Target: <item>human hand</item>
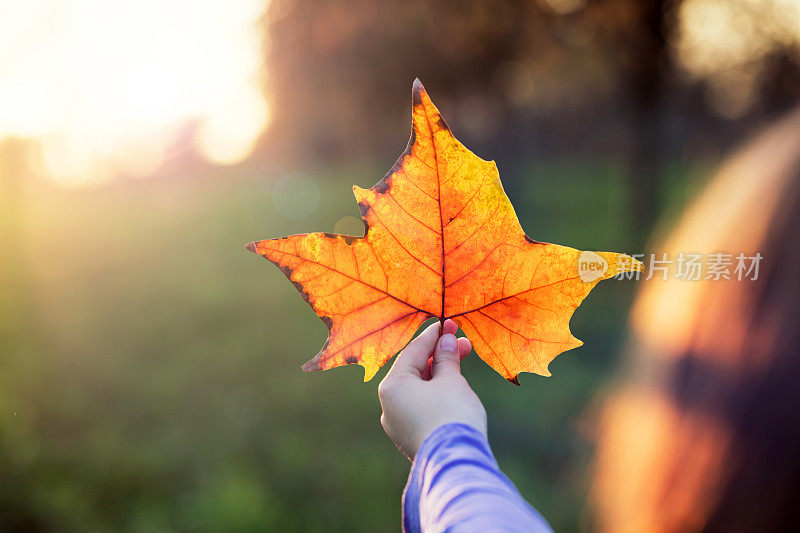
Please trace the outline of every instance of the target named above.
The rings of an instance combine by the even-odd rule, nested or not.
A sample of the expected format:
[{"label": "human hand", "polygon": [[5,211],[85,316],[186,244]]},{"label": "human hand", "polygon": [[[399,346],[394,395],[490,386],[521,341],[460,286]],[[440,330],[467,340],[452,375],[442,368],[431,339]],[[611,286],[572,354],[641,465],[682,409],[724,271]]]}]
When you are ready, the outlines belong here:
[{"label": "human hand", "polygon": [[479,399],[460,372],[460,360],[472,350],[468,339],[454,337],[458,326],[450,319],[444,322],[443,335],[439,336],[440,326],[438,322],[429,326],[400,353],[389,371],[378,387],[378,394],[382,408],[381,423],[387,434],[409,459],[413,459],[425,438],[441,425],[449,423],[462,423],[467,424],[486,434],[487,423],[485,410]]}]

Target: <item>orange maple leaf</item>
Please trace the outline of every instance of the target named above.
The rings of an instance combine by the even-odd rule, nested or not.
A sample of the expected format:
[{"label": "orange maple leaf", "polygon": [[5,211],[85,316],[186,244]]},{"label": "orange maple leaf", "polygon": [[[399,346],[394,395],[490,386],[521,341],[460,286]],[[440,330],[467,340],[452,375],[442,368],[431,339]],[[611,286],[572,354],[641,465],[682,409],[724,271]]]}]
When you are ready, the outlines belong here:
[{"label": "orange maple leaf", "polygon": [[364,237],[311,233],[249,243],[247,248],[269,259],[281,269],[329,328],[328,339],[320,352],[302,367],[306,372],[357,363],[365,368],[365,382],[371,379],[380,367],[410,340],[421,324],[429,318],[453,319],[468,336],[479,356],[508,380],[517,383],[517,375],[524,371],[549,376],[548,363],[562,352],[583,344],[570,333],[569,321],[575,309],[598,282],[622,272],[642,269],[641,263],[626,255],[606,252],[582,252],[572,248],[536,241],[526,236],[503,189],[495,162],[482,160],[456,140],[418,79],[412,89],[412,131],[408,146],[385,177],[369,190],[352,187],[366,228]]}]

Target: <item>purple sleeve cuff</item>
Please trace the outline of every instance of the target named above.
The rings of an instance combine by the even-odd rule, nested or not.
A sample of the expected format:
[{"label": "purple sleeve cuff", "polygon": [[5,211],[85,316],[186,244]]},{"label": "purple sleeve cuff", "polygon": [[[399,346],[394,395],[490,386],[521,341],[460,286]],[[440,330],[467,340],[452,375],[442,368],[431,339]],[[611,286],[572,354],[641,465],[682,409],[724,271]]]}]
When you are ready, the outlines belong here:
[{"label": "purple sleeve cuff", "polygon": [[446,424],[438,428],[424,441],[415,458],[403,496],[403,527],[405,532],[439,531],[459,532],[464,531],[523,531],[527,532],[552,531],[545,520],[523,499],[509,479],[501,472],[484,435],[471,426],[463,424]]}]

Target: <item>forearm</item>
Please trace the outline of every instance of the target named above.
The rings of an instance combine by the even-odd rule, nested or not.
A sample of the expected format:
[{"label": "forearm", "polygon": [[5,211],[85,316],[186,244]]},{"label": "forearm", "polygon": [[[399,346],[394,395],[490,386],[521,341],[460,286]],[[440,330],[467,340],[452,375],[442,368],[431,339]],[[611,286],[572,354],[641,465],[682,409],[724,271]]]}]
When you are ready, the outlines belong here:
[{"label": "forearm", "polygon": [[424,441],[415,458],[403,498],[403,525],[406,532],[435,531],[551,531],[545,520],[523,499],[509,479],[501,472],[484,435],[472,427],[461,424],[447,424],[438,428]]}]

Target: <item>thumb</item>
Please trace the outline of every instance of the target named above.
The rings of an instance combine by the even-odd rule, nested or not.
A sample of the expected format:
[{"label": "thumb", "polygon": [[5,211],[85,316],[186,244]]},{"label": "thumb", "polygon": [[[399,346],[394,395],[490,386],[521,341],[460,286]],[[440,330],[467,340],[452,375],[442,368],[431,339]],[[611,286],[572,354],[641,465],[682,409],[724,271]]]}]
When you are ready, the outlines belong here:
[{"label": "thumb", "polygon": [[436,345],[431,366],[431,374],[434,379],[441,375],[456,374],[460,374],[460,357],[457,339],[454,334],[449,334],[442,335]]},{"label": "thumb", "polygon": [[428,358],[433,349],[440,331],[440,325],[437,321],[430,325],[418,336],[407,345],[397,357],[388,374],[410,374],[417,376],[422,375],[426,368]]}]

